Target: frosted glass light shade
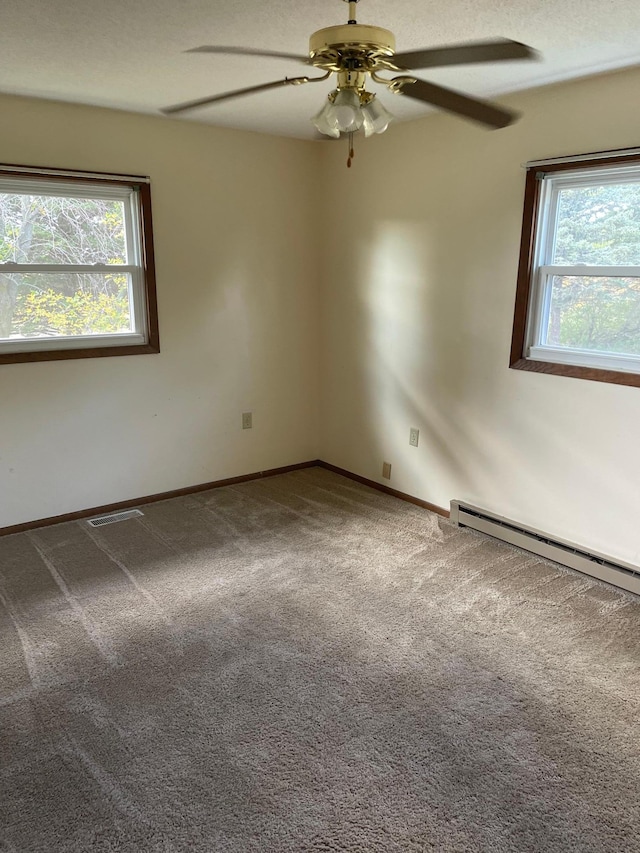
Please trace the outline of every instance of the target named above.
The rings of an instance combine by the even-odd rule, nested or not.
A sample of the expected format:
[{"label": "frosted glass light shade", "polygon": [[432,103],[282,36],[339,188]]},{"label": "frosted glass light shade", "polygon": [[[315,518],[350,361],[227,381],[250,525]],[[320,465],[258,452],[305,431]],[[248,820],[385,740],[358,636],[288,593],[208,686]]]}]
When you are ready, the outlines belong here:
[{"label": "frosted glass light shade", "polygon": [[311,121],[318,131],[323,134],[335,138],[339,138],[340,134],[333,105],[328,99],[317,115],[312,118]]},{"label": "frosted glass light shade", "polygon": [[363,125],[363,117],[360,103],[360,99],[357,93],[354,89],[341,89],[336,96],[333,105],[333,109],[339,131],[349,133],[357,131]]},{"label": "frosted glass light shade", "polygon": [[365,136],[367,137],[375,133],[381,133],[385,131],[393,117],[392,115],[377,98],[374,96],[362,109]]},{"label": "frosted glass light shade", "polygon": [[363,97],[370,97],[369,101],[363,106],[358,91],[352,88],[337,89],[330,97],[316,116],[311,119],[312,123],[320,133],[337,139],[341,133],[353,133],[363,128],[367,137],[375,133],[381,133],[385,131],[393,117],[385,107],[377,99],[366,92]]}]

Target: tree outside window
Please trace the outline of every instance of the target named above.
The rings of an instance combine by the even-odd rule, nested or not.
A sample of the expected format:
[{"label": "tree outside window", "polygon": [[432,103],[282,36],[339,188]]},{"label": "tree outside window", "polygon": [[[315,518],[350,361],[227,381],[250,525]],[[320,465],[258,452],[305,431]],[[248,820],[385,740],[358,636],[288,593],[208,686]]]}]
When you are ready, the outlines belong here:
[{"label": "tree outside window", "polygon": [[4,175],[0,171],[0,360],[32,360],[47,357],[81,357],[90,354],[133,354],[122,350],[140,346],[145,352],[158,351],[148,184],[73,182],[52,179],[51,175]]},{"label": "tree outside window", "polygon": [[511,367],[640,386],[640,159],[637,155],[554,163],[546,170],[544,164],[531,166],[528,173]]}]

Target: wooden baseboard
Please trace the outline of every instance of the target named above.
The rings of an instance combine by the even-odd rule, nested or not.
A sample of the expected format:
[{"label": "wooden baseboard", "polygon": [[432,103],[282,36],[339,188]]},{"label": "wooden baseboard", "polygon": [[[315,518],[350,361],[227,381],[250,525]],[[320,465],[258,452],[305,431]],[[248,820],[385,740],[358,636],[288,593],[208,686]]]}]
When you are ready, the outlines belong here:
[{"label": "wooden baseboard", "polygon": [[385,485],[356,474],[324,461],[318,460],[316,465],[348,478],[382,492],[426,509],[448,519],[450,512],[443,508]]},{"label": "wooden baseboard", "polygon": [[440,507],[343,469],[321,460],[311,460],[305,462],[196,485],[82,510],[0,528],[0,536],[22,533],[29,530],[106,514],[160,501],[192,494],[217,488],[274,476],[313,467],[321,467],[387,494],[411,503],[448,518],[450,512]]},{"label": "wooden baseboard", "polygon": [[307,468],[316,467],[319,463],[319,459],[282,467],[191,486],[96,507],[5,527],[0,529],[0,536],[18,533],[33,529],[105,514],[177,497],[185,496],[199,492],[273,476]]}]

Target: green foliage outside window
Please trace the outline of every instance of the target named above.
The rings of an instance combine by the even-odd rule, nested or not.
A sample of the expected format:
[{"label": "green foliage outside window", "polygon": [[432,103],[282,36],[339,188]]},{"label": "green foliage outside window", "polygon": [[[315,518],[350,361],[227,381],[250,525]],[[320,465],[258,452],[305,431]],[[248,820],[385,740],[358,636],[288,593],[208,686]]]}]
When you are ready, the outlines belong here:
[{"label": "green foliage outside window", "polygon": [[129,331],[130,325],[129,302],[125,276],[117,276],[124,283],[114,292],[96,292],[91,285],[70,295],[66,295],[51,288],[41,289],[22,290],[17,300],[13,321],[14,328],[18,329],[21,336],[60,335],[72,336],[77,335],[116,333]]},{"label": "green foliage outside window", "polygon": [[[100,264],[117,266],[126,263],[123,202],[119,201],[0,193],[0,263],[39,264]],[[118,333],[129,331],[131,324],[127,275],[96,273],[14,273],[7,269],[0,271],[0,338]]]},{"label": "green foliage outside window", "polygon": [[[547,341],[549,345],[628,354],[640,354],[640,279],[630,277],[593,277],[585,270],[585,276],[556,276],[553,282]],[[561,189],[559,198],[556,239],[552,264],[581,265],[640,265],[640,183],[620,184]]]}]

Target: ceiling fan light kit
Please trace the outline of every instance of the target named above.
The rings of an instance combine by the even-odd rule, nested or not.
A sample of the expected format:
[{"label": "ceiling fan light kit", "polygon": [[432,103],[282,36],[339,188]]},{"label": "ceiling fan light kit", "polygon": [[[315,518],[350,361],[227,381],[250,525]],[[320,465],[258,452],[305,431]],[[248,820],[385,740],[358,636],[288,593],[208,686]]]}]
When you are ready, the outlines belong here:
[{"label": "ceiling fan light kit", "polygon": [[516,114],[499,106],[405,74],[389,78],[380,76],[380,72],[393,73],[411,71],[416,69],[508,60],[531,59],[538,56],[533,49],[521,43],[505,39],[396,53],[395,35],[388,30],[370,25],[358,24],[356,20],[357,0],[343,0],[349,4],[349,18],[347,24],[329,27],[314,32],[310,37],[308,56],[238,47],[202,46],[188,52],[258,56],[297,61],[325,72],[322,76],[286,78],[273,82],[176,105],[162,110],[167,114],[177,113],[229,99],[290,85],[298,85],[326,80],[333,74],[337,75],[336,88],[330,92],[322,108],[311,120],[316,129],[326,137],[339,138],[343,133],[349,137],[350,161],[353,155],[352,134],[363,129],[365,136],[386,131],[393,116],[366,86],[369,81],[386,87],[392,94],[399,94],[466,118],[493,129],[505,127],[517,118]]},{"label": "ceiling fan light kit", "polygon": [[342,133],[352,133],[362,129],[366,138],[375,133],[384,133],[393,117],[391,114],[377,98],[369,93],[360,94],[353,90],[341,89],[329,94],[327,101],[318,114],[311,119],[317,130],[324,135],[338,139]]}]

